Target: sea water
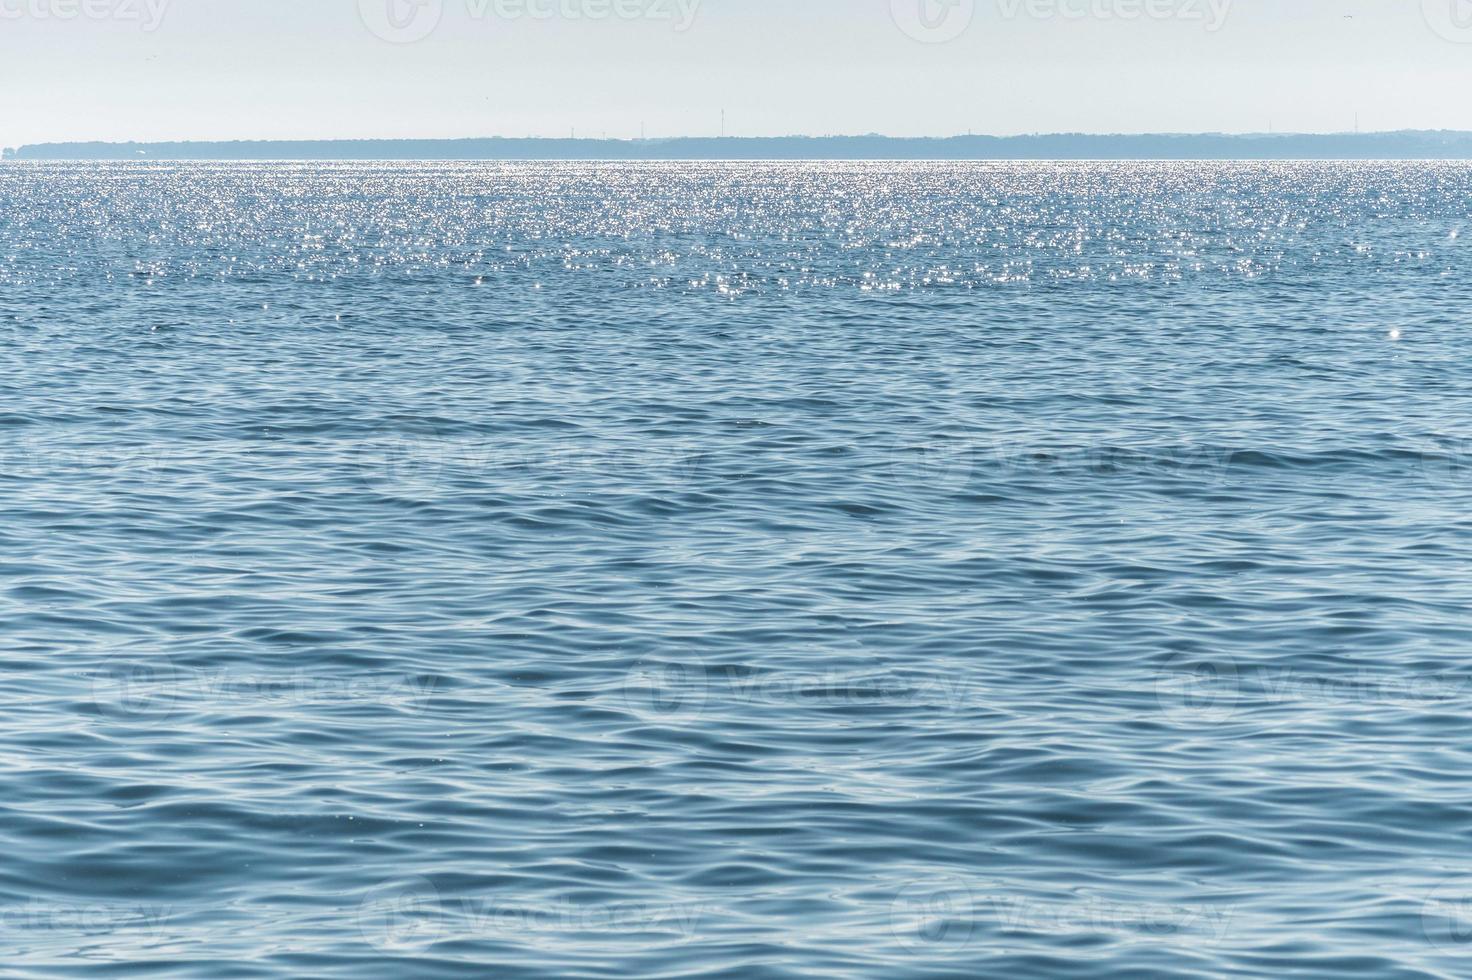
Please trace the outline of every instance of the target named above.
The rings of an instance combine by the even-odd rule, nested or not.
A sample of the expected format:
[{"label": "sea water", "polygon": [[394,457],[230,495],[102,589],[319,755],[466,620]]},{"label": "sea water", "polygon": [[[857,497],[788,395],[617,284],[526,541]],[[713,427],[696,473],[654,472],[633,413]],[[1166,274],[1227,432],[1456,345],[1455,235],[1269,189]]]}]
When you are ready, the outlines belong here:
[{"label": "sea water", "polygon": [[137,164],[0,167],[0,963],[22,976],[328,977],[1465,977],[1472,966],[1472,165],[1416,163]]}]

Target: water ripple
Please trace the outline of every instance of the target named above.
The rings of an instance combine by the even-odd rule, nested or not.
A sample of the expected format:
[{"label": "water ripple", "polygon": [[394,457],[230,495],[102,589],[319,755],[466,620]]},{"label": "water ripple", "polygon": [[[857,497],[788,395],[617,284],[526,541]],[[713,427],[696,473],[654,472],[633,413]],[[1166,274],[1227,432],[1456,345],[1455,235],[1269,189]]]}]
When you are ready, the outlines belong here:
[{"label": "water ripple", "polygon": [[1462,369],[1472,168],[1457,163],[7,165],[0,169],[0,628],[7,643],[0,721],[0,953],[26,976],[982,977],[1466,977],[1472,880],[1469,714],[1472,400]]}]

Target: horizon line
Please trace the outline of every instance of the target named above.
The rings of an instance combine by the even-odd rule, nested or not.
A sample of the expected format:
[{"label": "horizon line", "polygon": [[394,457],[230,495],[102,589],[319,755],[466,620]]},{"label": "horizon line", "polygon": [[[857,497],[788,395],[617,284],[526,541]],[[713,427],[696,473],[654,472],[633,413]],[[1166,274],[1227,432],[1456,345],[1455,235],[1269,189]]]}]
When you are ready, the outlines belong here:
[{"label": "horizon line", "polygon": [[143,139],[70,138],[2,145],[5,150],[62,145],[144,145],[216,143],[304,143],[527,141],[576,143],[662,143],[678,141],[838,140],[859,139],[898,141],[942,141],[971,139],[1004,140],[1060,137],[1101,139],[1108,138],[1255,138],[1364,137],[1418,135],[1443,135],[1472,136],[1472,130],[1450,129],[1403,128],[1376,130],[1293,131],[1266,130],[1231,131],[1215,130],[1174,130],[1094,132],[1079,130],[1062,130],[1007,133],[973,133],[898,135],[876,132],[819,134],[801,133],[744,135],[688,134],[667,136],[489,135],[450,136],[335,136],[313,137],[190,137]]},{"label": "horizon line", "polygon": [[83,161],[144,162],[227,161],[530,161],[573,160],[610,162],[704,160],[1002,161],[1011,160],[1472,160],[1472,132],[1452,130],[1403,130],[1375,132],[1303,133],[1150,133],[1128,134],[1047,133],[1001,136],[972,134],[940,137],[892,137],[879,134],[763,137],[741,136],[695,136],[642,138],[512,137],[398,138],[51,142],[0,149],[0,161],[9,163]]}]

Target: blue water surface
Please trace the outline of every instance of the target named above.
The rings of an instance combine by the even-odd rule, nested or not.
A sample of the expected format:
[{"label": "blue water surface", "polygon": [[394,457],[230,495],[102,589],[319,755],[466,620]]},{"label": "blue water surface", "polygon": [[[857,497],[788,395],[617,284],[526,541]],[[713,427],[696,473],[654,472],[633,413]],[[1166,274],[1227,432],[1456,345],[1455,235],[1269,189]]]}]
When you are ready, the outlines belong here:
[{"label": "blue water surface", "polygon": [[1472,977],[1472,165],[1412,163],[138,165],[0,167],[0,965],[22,977]]}]

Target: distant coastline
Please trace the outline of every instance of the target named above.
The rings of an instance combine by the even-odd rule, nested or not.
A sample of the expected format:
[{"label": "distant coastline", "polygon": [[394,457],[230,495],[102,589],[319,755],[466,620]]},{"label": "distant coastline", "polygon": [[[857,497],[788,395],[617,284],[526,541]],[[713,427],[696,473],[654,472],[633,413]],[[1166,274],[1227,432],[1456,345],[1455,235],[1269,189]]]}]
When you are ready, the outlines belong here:
[{"label": "distant coastline", "polygon": [[1187,159],[1266,160],[1305,159],[1472,159],[1472,133],[1456,131],[1402,131],[1359,134],[1201,134],[962,136],[939,138],[906,138],[871,135],[813,137],[641,139],[637,140],[508,138],[410,140],[220,141],[134,143],[78,142],[39,144],[4,150],[0,157],[7,161],[126,160],[312,160],[317,161],[424,160],[444,161],[585,160],[1150,160]]}]

